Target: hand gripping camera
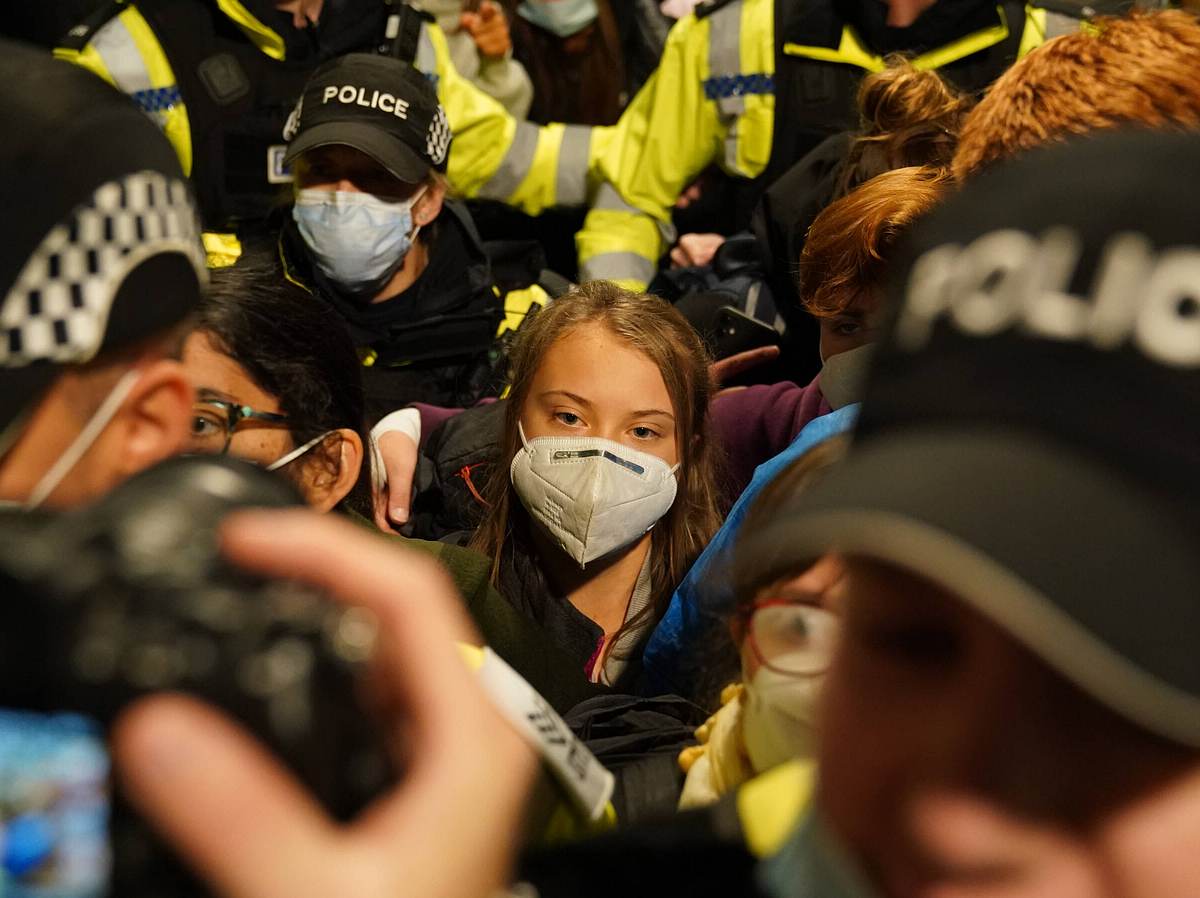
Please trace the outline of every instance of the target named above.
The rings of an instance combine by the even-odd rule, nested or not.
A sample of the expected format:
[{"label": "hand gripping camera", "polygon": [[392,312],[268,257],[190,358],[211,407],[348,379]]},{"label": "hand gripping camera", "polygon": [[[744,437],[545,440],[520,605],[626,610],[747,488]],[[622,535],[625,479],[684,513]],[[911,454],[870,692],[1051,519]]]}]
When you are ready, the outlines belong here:
[{"label": "hand gripping camera", "polygon": [[[101,734],[128,703],[145,694],[164,690],[184,692],[213,703],[238,720],[280,757],[336,818],[350,818],[396,778],[381,739],[355,700],[356,674],[370,656],[375,633],[371,619],[358,610],[340,608],[304,586],[252,577],[225,562],[218,551],[217,526],[226,514],[241,507],[296,505],[299,499],[286,481],[225,457],[178,458],[141,474],[90,508],[63,514],[0,512],[0,707],[26,721],[70,711],[94,723]],[[79,825],[63,825],[53,803],[71,799],[71,788],[25,789],[18,795],[5,795],[15,780],[0,773],[0,838],[6,865],[0,885],[16,883],[14,894],[73,896],[110,894],[123,897],[205,894],[149,830],[117,797],[107,832],[112,871],[107,883],[81,881],[77,870],[67,886],[56,880],[55,863],[72,856],[70,839],[81,838]],[[0,751],[11,750],[12,733],[0,732]],[[16,769],[22,775],[38,765],[22,761]],[[31,816],[29,794],[41,795]]]}]

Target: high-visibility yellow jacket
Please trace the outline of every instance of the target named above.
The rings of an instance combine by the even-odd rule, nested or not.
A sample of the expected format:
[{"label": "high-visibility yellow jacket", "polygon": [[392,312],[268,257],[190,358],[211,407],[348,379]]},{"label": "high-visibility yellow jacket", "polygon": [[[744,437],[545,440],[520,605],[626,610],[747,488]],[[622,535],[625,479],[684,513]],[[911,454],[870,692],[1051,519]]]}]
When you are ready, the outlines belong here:
[{"label": "high-visibility yellow jacket", "polygon": [[[776,107],[775,87],[776,47],[773,0],[716,0],[711,11],[699,6],[698,12],[679,21],[671,31],[658,69],[625,111],[597,158],[601,182],[577,243],[582,280],[608,279],[634,290],[644,289],[654,274],[659,257],[674,239],[670,213],[682,191],[713,163],[732,176],[753,180],[765,171],[772,153]],[[1001,25],[964,37],[914,58],[917,68],[941,68],[1020,35],[1019,57],[1045,42],[1047,31],[1079,26],[1076,20],[1050,15],[1030,4],[1025,7],[1025,22],[1009,22],[1001,10]],[[859,73],[880,71],[886,66],[883,58],[865,46],[851,26],[846,25],[838,48],[784,44],[784,55],[844,65]]]},{"label": "high-visibility yellow jacket", "polygon": [[[297,72],[296,64],[287,62],[284,38],[257,18],[239,0],[211,0],[216,9],[209,11],[209,0],[116,0],[70,33],[55,55],[86,67],[133,97],[162,127],[197,186],[208,230],[227,230],[231,222],[213,220],[218,201],[205,204],[207,193],[200,179],[223,180],[224,172],[212,172],[206,166],[209,143],[199,147],[196,121],[189,121],[189,104],[211,105],[207,95],[222,89],[220,66],[215,66],[204,83],[191,66],[179,62],[179,79],[169,49],[191,36],[157,34],[151,23],[167,21],[182,6],[192,6],[190,16],[226,16],[263,56],[261,72]],[[452,63],[444,34],[431,22],[423,23],[415,66],[433,80],[455,137],[447,171],[452,187],[462,197],[500,200],[534,215],[554,205],[581,205],[587,201],[588,172],[601,142],[602,129],[554,124],[542,127],[514,120],[501,105],[459,75]],[[263,181],[281,185],[287,182],[286,172],[272,172],[268,157],[261,164]],[[283,125],[292,103],[272,112],[280,117],[273,135],[281,146]],[[190,55],[201,59],[218,53],[199,47]],[[247,78],[247,90],[258,90],[262,78]],[[301,68],[292,104],[307,73]],[[236,110],[235,96],[228,108]]]}]

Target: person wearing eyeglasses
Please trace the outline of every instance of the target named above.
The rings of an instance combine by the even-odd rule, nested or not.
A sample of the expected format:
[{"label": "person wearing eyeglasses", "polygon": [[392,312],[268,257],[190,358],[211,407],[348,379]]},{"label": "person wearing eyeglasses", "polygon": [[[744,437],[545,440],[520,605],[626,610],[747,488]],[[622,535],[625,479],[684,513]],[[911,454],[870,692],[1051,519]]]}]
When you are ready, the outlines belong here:
[{"label": "person wearing eyeglasses", "polygon": [[[708,805],[760,775],[799,759],[811,770],[816,749],[815,710],[824,676],[839,634],[839,591],[845,568],[840,557],[829,554],[814,563],[743,589],[729,627],[736,647],[740,677],[720,692],[721,707],[696,733],[699,744],[683,750],[679,760],[686,777],[679,803],[680,810]],[[818,444],[783,470],[755,501],[747,515],[745,532],[750,533],[772,518],[777,508],[840,460],[847,447],[845,437],[835,437]],[[719,683],[723,674],[713,675]]]},{"label": "person wearing eyeglasses", "polygon": [[[225,454],[255,463],[290,479],[313,510],[340,513],[371,529],[371,454],[367,451],[361,369],[350,337],[330,309],[280,278],[268,259],[247,255],[232,267],[215,270],[182,350],[182,362],[196,389],[187,452]],[[388,540],[435,556],[451,576],[485,642],[527,680],[554,708],[564,711],[595,692],[571,659],[554,645],[489,583],[491,560],[474,551],[445,543],[391,536]]]},{"label": "person wearing eyeglasses", "polygon": [[253,261],[213,272],[209,294],[199,308],[196,327],[184,343],[182,361],[197,390],[187,452],[209,454],[228,454],[280,472],[294,483],[310,507],[323,512],[338,510],[371,515],[370,465],[363,448],[366,444],[361,376],[353,345],[333,313],[294,286],[279,281],[265,262]]}]

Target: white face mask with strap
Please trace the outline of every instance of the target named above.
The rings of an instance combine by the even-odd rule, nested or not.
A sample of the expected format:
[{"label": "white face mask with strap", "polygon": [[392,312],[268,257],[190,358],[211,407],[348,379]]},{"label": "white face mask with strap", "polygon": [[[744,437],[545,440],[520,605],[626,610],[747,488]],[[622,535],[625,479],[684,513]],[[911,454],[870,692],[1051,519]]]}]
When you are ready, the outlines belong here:
[{"label": "white face mask with strap", "polygon": [[322,433],[290,451],[265,467],[266,471],[276,471],[291,463],[314,448],[336,431],[331,430]]},{"label": "white face mask with strap", "polygon": [[581,566],[635,542],[652,528],[670,508],[676,496],[678,464],[670,466],[659,457],[598,437],[539,437],[528,441],[519,423],[523,448],[514,455],[510,470],[511,481],[526,511],[553,537],[564,552]]}]

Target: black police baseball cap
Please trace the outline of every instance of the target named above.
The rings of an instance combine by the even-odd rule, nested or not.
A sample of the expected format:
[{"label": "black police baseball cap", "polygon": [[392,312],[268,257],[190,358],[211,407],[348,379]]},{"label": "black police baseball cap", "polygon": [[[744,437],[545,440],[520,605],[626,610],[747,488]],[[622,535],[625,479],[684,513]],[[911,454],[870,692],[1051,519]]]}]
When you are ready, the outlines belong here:
[{"label": "black police baseball cap", "polygon": [[960,596],[1094,698],[1147,730],[1189,746],[1200,746],[1200,135],[1113,134],[1029,154],[971,181],[914,231],[894,281],[894,321],[878,349],[853,447],[847,458],[762,530],[748,535],[735,563],[741,585],[768,582],[826,551],[871,557],[914,571]]},{"label": "black police baseball cap", "polygon": [[365,153],[401,181],[418,184],[433,170],[445,172],[451,137],[446,115],[429,80],[409,63],[388,56],[360,53],[339,57],[319,67],[310,78],[283,134],[289,142],[284,162],[291,162],[309,150],[329,145],[346,145]]},{"label": "black police baseball cap", "polygon": [[154,335],[183,320],[197,304],[207,278],[197,216],[185,178],[168,140],[133,101],[93,74],[38,50],[0,39],[0,197],[4,198],[0,226],[0,455],[20,434],[25,416],[63,369]]}]

